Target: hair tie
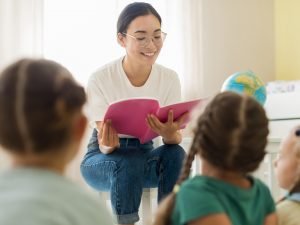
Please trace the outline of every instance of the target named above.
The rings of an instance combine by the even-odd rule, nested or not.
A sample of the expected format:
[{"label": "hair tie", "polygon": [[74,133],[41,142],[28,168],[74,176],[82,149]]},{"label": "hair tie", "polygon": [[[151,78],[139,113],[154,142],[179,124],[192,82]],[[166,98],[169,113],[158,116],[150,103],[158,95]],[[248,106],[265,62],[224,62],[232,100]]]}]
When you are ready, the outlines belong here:
[{"label": "hair tie", "polygon": [[178,193],[180,189],[180,185],[178,184],[177,183],[174,187],[172,192],[176,194],[177,193]]}]

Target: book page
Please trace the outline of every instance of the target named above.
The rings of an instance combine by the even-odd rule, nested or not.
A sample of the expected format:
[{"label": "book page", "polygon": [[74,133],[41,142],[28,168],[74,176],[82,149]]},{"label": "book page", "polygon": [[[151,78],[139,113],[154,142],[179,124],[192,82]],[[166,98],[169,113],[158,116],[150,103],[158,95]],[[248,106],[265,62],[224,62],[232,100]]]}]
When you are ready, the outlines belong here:
[{"label": "book page", "polygon": [[105,115],[104,120],[110,119],[112,121],[112,125],[116,130],[119,134],[130,135],[140,139],[142,139],[149,128],[148,127],[146,120],[147,115],[153,113],[155,115],[159,107],[159,102],[155,99],[135,98],[133,99],[123,100],[114,103],[110,105]]},{"label": "book page", "polygon": [[[169,110],[173,110],[174,120],[175,121],[186,112],[190,112],[197,107],[201,105],[199,104],[204,102],[204,101],[200,99],[196,99],[198,100],[187,101],[189,102],[182,102],[166,106],[162,107],[158,110],[156,115],[161,122],[163,123],[167,122],[168,118],[168,114]],[[159,135],[157,135],[157,134],[150,129],[149,130],[148,132],[143,139],[145,141],[151,140]],[[180,129],[181,129],[185,128],[186,124],[190,121],[191,118],[188,117],[184,122],[181,127]],[[188,115],[191,116],[191,115],[192,114]]]},{"label": "book page", "polygon": [[[168,112],[173,109],[174,121],[178,120],[180,116],[187,112],[191,112],[192,110],[198,106],[200,106],[200,103],[203,101],[199,99],[190,101],[184,102],[182,102],[166,106],[160,108],[157,115],[161,122],[166,122],[168,119]],[[187,123],[188,123],[189,119],[190,118],[188,118],[183,125],[182,129],[183,128],[184,128]]]}]

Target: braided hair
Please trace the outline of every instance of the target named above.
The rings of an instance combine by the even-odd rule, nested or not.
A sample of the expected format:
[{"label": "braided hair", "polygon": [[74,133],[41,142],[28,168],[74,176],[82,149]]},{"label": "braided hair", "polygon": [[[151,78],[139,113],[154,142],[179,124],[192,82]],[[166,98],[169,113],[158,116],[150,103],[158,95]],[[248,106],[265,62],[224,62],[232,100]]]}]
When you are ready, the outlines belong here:
[{"label": "braided hair", "polygon": [[180,175],[174,190],[161,204],[154,224],[157,225],[171,224],[170,217],[175,203],[176,193],[179,185],[183,183],[190,175],[191,167],[196,154],[200,155],[204,159],[217,168],[224,170],[237,171],[243,174],[252,172],[257,169],[266,154],[265,149],[267,142],[267,136],[269,132],[268,127],[268,119],[262,106],[253,98],[245,95],[241,95],[233,92],[223,92],[216,95],[208,105],[198,119],[194,132],[194,136],[191,147],[187,155]]}]

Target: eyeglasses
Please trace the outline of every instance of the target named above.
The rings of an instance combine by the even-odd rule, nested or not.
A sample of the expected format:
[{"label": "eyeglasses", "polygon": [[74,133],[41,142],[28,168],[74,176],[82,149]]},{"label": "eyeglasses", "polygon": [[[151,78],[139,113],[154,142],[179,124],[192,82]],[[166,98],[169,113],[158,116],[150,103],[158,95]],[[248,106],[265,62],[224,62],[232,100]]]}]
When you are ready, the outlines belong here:
[{"label": "eyeglasses", "polygon": [[137,37],[123,32],[122,34],[130,37],[136,40],[140,47],[146,47],[150,42],[151,41],[156,45],[162,45],[167,35],[167,33],[163,32],[158,33],[153,36],[149,36],[151,37],[145,35],[143,36],[139,36]]}]

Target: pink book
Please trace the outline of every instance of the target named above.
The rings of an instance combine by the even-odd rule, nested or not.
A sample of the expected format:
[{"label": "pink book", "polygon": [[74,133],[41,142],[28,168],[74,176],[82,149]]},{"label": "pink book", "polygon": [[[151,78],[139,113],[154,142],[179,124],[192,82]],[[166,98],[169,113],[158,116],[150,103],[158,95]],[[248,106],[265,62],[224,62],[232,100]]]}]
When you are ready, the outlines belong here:
[{"label": "pink book", "polygon": [[[178,119],[182,115],[186,112],[190,112],[200,104],[204,100],[196,100],[178,103],[162,107],[160,107],[159,103],[156,99],[136,98],[134,99],[122,100],[111,104],[106,112],[104,117],[104,121],[110,119],[113,126],[119,134],[131,135],[139,139],[141,143],[145,143],[149,141],[158,136],[158,134],[154,132],[150,128],[147,123],[146,118],[148,114],[152,114],[156,115],[161,122],[166,122],[168,117],[168,111],[172,109],[174,116],[174,120]],[[189,117],[185,122],[181,128],[182,130],[186,125],[190,119]]]}]

